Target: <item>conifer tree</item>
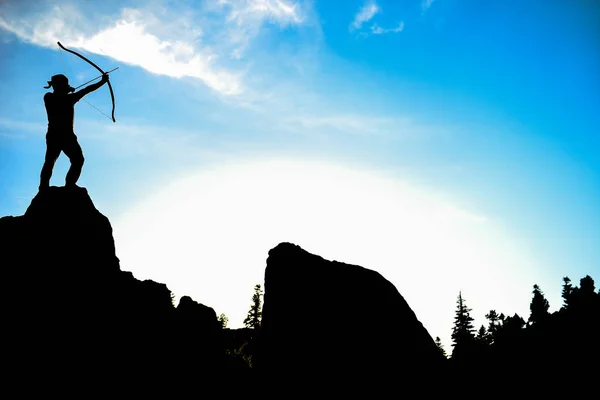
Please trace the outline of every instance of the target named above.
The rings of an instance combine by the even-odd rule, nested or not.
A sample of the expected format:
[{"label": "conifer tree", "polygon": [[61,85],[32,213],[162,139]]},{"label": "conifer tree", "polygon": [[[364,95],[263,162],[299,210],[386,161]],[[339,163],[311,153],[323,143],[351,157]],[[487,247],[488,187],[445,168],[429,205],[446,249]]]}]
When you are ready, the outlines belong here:
[{"label": "conifer tree", "polygon": [[473,319],[470,315],[470,311],[472,311],[466,304],[460,291],[458,296],[456,314],[454,320],[454,324],[451,336],[455,347],[472,342],[475,337],[474,332]]},{"label": "conifer tree", "polygon": [[435,343],[440,351],[444,357],[447,357],[447,354],[444,348],[442,342],[441,344],[441,339],[438,337],[435,338]]},{"label": "conifer tree", "polygon": [[249,311],[248,312],[247,316],[243,322],[246,327],[249,328],[256,329],[260,328],[261,321],[262,317],[262,311],[261,298],[262,292],[261,285],[257,284],[254,288],[254,293],[252,297],[252,303]]},{"label": "conifer tree", "polygon": [[497,333],[500,326],[500,318],[496,311],[491,309],[489,313],[485,315],[485,318],[489,320],[489,324],[487,329],[488,333],[489,342],[490,344],[494,342],[495,341],[497,337]]},{"label": "conifer tree", "polygon": [[489,334],[484,325],[481,325],[481,326],[477,333],[476,340],[480,343],[486,345],[490,344],[490,339]]},{"label": "conifer tree", "polygon": [[563,277],[563,283],[564,281],[561,297],[562,295],[563,301],[563,308],[567,309],[569,306],[573,289],[571,282],[571,280],[567,277]]},{"label": "conifer tree", "polygon": [[531,313],[529,318],[529,322],[536,323],[541,321],[547,317],[548,315],[549,304],[539,286],[535,283],[534,287],[532,300],[530,304],[530,309]]}]

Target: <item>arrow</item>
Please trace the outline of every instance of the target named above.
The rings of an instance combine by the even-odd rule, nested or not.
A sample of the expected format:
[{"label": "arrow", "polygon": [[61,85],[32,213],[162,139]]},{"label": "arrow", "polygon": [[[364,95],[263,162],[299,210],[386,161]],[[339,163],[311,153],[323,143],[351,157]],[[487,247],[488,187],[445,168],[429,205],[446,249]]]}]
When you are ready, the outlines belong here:
[{"label": "arrow", "polygon": [[[93,81],[102,77],[102,75],[100,75],[74,88],[74,90],[76,90],[81,87],[88,84],[89,83]],[[106,74],[108,74],[120,68],[118,67],[115,68],[111,70],[106,72]]]}]

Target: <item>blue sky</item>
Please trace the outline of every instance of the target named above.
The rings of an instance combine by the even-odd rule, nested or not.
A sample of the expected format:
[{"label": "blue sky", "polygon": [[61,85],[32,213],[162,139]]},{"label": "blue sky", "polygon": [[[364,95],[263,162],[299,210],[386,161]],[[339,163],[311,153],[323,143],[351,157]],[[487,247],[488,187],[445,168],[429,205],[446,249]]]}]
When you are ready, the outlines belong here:
[{"label": "blue sky", "polygon": [[[567,275],[576,282],[587,273],[598,279],[600,266],[600,7],[594,2],[542,1],[342,1],[242,0],[172,2],[158,1],[40,2],[5,1],[0,4],[0,84],[5,95],[0,105],[0,215],[22,215],[37,190],[45,146],[44,84],[53,74],[65,73],[74,87],[98,75],[96,70],[70,54],[60,52],[56,42],[83,53],[106,70],[121,67],[111,75],[116,101],[116,124],[86,104],[76,105],[75,129],[87,158],[79,184],[87,188],[96,205],[112,222],[123,269],[167,283],[178,295],[189,294],[241,323],[255,283],[261,281],[266,250],[289,236],[270,238],[247,270],[221,269],[240,274],[239,287],[214,278],[213,285],[235,300],[230,303],[180,282],[213,279],[204,264],[218,261],[200,257],[203,246],[218,248],[245,246],[224,235],[221,244],[201,229],[214,230],[220,221],[196,210],[199,203],[228,215],[252,201],[264,205],[277,196],[271,181],[285,186],[274,173],[286,171],[309,188],[329,176],[334,184],[319,186],[332,199],[344,192],[354,198],[338,200],[350,206],[345,218],[329,222],[354,221],[346,231],[372,229],[381,242],[422,230],[435,237],[435,222],[409,218],[417,214],[427,218],[444,209],[443,221],[453,221],[436,242],[424,240],[424,252],[435,252],[457,237],[466,251],[443,253],[444,266],[406,265],[409,259],[388,259],[393,268],[349,250],[356,240],[332,229],[331,236],[315,240],[308,227],[304,247],[329,257],[379,270],[398,287],[433,335],[442,337],[447,346],[456,295],[462,290],[480,325],[488,309],[527,316],[531,287],[537,282],[548,296],[552,309],[559,308],[561,277]],[[205,237],[203,244],[194,241],[197,275],[170,274],[171,266],[149,266],[135,254],[157,243],[131,240],[180,207],[190,207],[179,219],[211,221],[215,226],[164,225],[177,234]],[[485,278],[504,271],[486,297],[473,283],[435,278],[466,265],[468,258]],[[290,213],[316,206],[308,215],[322,221],[313,231],[324,230],[337,205],[313,205],[304,195],[288,198]],[[108,115],[112,106],[105,86],[86,99]],[[247,212],[264,213],[259,221],[247,221],[240,214],[231,229],[273,219],[268,207]],[[63,185],[68,162],[63,154],[56,165],[52,185]],[[428,307],[424,289],[433,285],[438,291],[438,313]],[[361,218],[386,204],[376,226]],[[395,254],[405,251],[402,240],[391,241]],[[476,242],[481,237],[495,238],[496,245]],[[480,258],[470,256],[484,246],[488,250]],[[375,191],[371,198],[359,196],[367,189]],[[521,260],[503,268],[499,261]],[[230,180],[214,186],[215,177]],[[396,210],[403,203],[410,214]],[[386,193],[395,198],[387,205]]]}]

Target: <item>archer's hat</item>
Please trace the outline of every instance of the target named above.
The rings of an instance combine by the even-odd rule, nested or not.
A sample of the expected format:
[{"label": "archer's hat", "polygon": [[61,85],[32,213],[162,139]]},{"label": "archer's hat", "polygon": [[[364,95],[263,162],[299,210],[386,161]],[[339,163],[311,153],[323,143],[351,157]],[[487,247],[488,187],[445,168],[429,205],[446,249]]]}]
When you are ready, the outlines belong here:
[{"label": "archer's hat", "polygon": [[75,90],[70,85],[69,87],[68,79],[65,75],[61,74],[57,74],[52,76],[50,81],[47,81],[48,85],[44,87],[45,89],[60,87],[65,87],[69,88],[70,93],[71,92]]}]

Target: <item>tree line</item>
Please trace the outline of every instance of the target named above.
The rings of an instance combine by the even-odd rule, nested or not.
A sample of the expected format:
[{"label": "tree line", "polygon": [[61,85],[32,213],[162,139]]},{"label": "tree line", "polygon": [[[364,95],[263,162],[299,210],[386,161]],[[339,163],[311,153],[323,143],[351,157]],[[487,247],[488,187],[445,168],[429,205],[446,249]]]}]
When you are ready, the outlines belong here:
[{"label": "tree line", "polygon": [[[580,280],[579,286],[574,286],[568,276],[563,278],[562,295],[563,302],[560,309],[553,313],[549,312],[549,303],[538,284],[533,285],[532,298],[530,304],[530,313],[527,320],[517,314],[510,316],[491,309],[485,316],[487,323],[476,330],[467,302],[460,291],[458,295],[452,332],[452,352],[449,357],[453,365],[466,365],[491,360],[514,364],[518,361],[527,361],[534,358],[538,361],[545,360],[552,363],[562,358],[573,364],[573,360],[596,348],[593,336],[598,333],[600,320],[600,293],[596,291],[594,281],[591,276],[587,275]],[[436,343],[443,354],[448,357],[439,337],[436,337]]]}]

